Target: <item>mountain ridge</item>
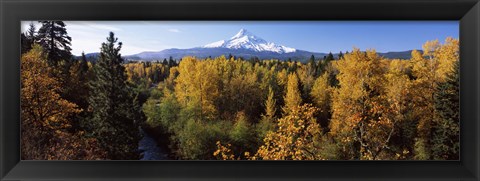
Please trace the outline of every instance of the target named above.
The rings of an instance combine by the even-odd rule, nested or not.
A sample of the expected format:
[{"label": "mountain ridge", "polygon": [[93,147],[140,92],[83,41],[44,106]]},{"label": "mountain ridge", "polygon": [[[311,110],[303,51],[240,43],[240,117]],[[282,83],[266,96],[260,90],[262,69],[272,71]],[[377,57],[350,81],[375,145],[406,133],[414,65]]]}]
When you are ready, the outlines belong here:
[{"label": "mountain ridge", "polygon": [[[256,57],[260,59],[273,59],[286,60],[290,59],[305,62],[313,55],[318,59],[320,59],[329,54],[296,49],[264,40],[245,29],[241,29],[240,31],[229,39],[217,41],[198,47],[184,49],[174,48],[166,49],[159,51],[146,51],[135,54],[123,56],[127,61],[153,61],[167,59],[171,57],[178,60],[186,56],[194,56],[199,58],[216,57],[224,55],[225,56],[232,55],[238,57],[242,57],[245,59]],[[383,53],[377,53],[381,56],[387,58],[410,59],[412,50],[408,50],[406,51],[394,51]],[[96,58],[99,56],[94,53],[89,53],[86,57]],[[334,57],[338,57],[338,53],[333,53]]]}]

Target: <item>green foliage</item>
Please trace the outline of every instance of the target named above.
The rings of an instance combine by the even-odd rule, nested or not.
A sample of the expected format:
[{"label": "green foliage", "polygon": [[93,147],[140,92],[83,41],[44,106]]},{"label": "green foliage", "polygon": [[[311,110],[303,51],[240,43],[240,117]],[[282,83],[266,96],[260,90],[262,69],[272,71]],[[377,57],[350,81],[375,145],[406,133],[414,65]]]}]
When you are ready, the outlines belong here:
[{"label": "green foliage", "polygon": [[329,62],[330,61],[335,60],[335,59],[332,53],[330,51],[329,54],[326,56],[325,61]]},{"label": "green foliage", "polygon": [[216,140],[226,140],[227,135],[224,129],[225,128],[225,124],[221,122],[209,123],[210,124],[203,123],[194,119],[190,119],[185,122],[183,129],[176,133],[175,139],[178,143],[178,148],[177,152],[181,157],[183,159],[214,159],[212,154],[216,149]]},{"label": "green foliage", "polygon": [[252,136],[250,131],[251,127],[244,113],[240,112],[238,113],[237,114],[236,119],[232,129],[230,132],[230,138],[239,145],[248,146],[248,141]]},{"label": "green foliage", "polygon": [[89,133],[98,139],[101,146],[107,151],[107,155],[109,159],[138,159],[138,155],[136,151],[139,138],[138,126],[142,119],[138,104],[135,100],[132,89],[127,84],[127,78],[125,74],[125,68],[122,66],[123,60],[120,55],[121,43],[116,47],[117,39],[111,31],[106,43],[102,43],[100,57],[94,67],[94,77],[90,84],[91,93],[89,98],[89,102],[92,109],[92,117],[86,124]]},{"label": "green foliage", "polygon": [[460,110],[459,99],[459,60],[454,65],[452,72],[448,74],[446,82],[440,83],[437,89],[437,93],[435,97],[435,107],[437,111],[438,117],[434,122],[432,129],[433,129],[432,142],[432,153],[433,159],[444,160],[454,160],[459,159],[460,144],[459,139],[460,132],[459,117]]},{"label": "green foliage", "polygon": [[[459,158],[459,109],[458,40],[448,38],[443,45],[436,41],[426,42],[423,54],[414,50],[411,60],[391,60],[378,56],[374,50],[363,52],[357,49],[350,53],[338,54],[338,61],[331,52],[318,62],[313,55],[307,63],[297,61],[263,60],[253,56],[248,60],[233,55],[202,59],[188,56],[176,61],[171,57],[160,62],[123,62],[120,52],[122,46],[112,32],[102,46],[98,61],[93,65],[87,61],[84,54],[77,60],[70,59],[70,42],[63,21],[42,21],[42,27],[37,34],[32,25],[28,32],[22,33],[22,128],[22,158],[57,159],[138,159],[139,125],[157,131],[154,135],[161,135],[157,140],[166,141],[173,157],[180,159],[215,159],[234,160],[241,159],[306,160],[333,159],[398,160],[419,159],[454,160]],[[45,51],[35,44],[36,40],[44,47]]]}]

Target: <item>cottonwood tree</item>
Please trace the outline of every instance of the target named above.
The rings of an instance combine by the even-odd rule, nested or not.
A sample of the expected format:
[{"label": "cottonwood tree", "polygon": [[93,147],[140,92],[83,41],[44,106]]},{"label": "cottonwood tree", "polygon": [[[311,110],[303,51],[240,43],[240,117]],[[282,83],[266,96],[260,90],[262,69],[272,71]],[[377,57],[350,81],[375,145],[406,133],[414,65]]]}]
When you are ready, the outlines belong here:
[{"label": "cottonwood tree", "polygon": [[380,58],[375,51],[369,51],[363,52],[358,49],[354,49],[354,51],[344,56],[344,59],[338,61],[336,65],[339,71],[337,77],[340,86],[334,94],[332,107],[333,111],[332,120],[330,124],[331,130],[331,134],[335,136],[338,142],[342,145],[343,149],[341,154],[344,159],[362,159],[371,160],[376,159],[387,145],[390,139],[395,126],[394,120],[384,115],[391,112],[389,105],[385,103],[384,99],[385,91],[383,85],[385,81],[384,72]]},{"label": "cottonwood tree", "polygon": [[274,160],[320,160],[324,159],[321,154],[322,148],[321,141],[322,133],[320,125],[317,122],[315,114],[318,112],[318,109],[309,104],[301,106],[292,107],[285,117],[278,120],[277,130],[270,132],[268,132],[264,140],[264,144],[259,148],[253,159]]}]

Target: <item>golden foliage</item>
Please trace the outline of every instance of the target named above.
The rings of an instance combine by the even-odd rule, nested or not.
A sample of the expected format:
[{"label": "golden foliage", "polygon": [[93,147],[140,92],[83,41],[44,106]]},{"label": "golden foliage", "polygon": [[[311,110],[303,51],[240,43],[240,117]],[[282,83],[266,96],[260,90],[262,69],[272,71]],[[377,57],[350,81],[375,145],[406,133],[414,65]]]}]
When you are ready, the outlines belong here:
[{"label": "golden foliage", "polygon": [[288,75],[288,80],[286,90],[286,94],[284,98],[285,102],[284,112],[287,113],[291,110],[298,106],[302,103],[302,100],[301,95],[299,89],[299,81],[297,75],[294,73],[292,73]]},{"label": "golden foliage", "polygon": [[82,132],[73,134],[66,131],[71,125],[71,121],[67,118],[83,111],[72,103],[60,97],[59,93],[61,90],[60,83],[52,75],[51,69],[48,65],[45,58],[42,54],[41,46],[35,45],[32,50],[22,55],[21,62],[21,134],[21,150],[22,159],[51,160],[95,159],[100,159],[105,158],[105,153],[97,148],[95,139],[85,139]]},{"label": "golden foliage", "polygon": [[278,120],[278,128],[275,132],[268,132],[264,140],[264,145],[260,146],[260,147],[255,155],[252,159],[272,160],[319,160],[323,159],[320,153],[321,151],[321,145],[319,145],[321,134],[321,130],[320,125],[316,122],[315,115],[318,109],[309,104],[293,107],[286,116]]},{"label": "golden foliage", "polygon": [[219,89],[218,85],[219,75],[217,72],[216,64],[213,64],[211,60],[200,61],[193,57],[184,57],[180,63],[178,68],[179,74],[175,81],[175,94],[180,104],[185,107],[199,107],[201,112],[197,115],[202,118],[214,116],[217,111],[214,100],[219,96]]}]

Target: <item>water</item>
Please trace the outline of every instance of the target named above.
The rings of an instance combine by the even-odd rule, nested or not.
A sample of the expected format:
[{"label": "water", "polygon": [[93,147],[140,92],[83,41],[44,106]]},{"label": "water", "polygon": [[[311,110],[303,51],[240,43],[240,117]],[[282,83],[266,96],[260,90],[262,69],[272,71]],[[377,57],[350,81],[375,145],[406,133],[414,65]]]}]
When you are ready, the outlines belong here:
[{"label": "water", "polygon": [[142,129],[140,127],[140,131],[143,136],[144,137],[140,140],[138,148],[140,152],[141,156],[141,160],[168,160],[168,154],[158,146],[156,141]]}]

